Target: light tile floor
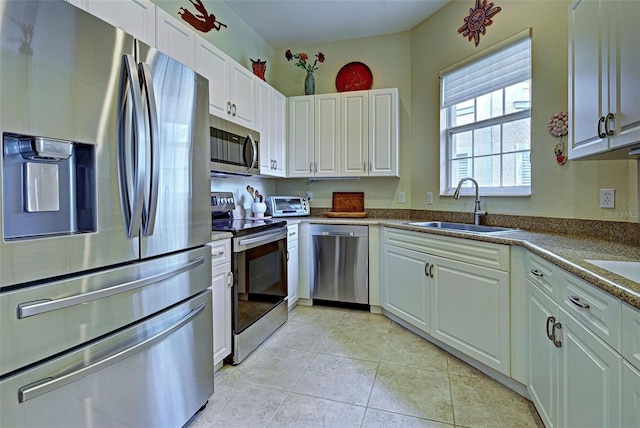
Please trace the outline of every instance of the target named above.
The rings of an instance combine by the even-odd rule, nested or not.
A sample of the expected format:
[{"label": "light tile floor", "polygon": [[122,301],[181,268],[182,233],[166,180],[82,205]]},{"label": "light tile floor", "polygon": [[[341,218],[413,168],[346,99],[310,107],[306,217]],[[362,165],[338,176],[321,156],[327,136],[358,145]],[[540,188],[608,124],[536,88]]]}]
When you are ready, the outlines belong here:
[{"label": "light tile floor", "polygon": [[289,315],[289,321],[239,366],[226,365],[216,373],[216,389],[206,408],[191,421],[188,428],[223,427],[340,427],[543,427],[531,402],[382,315],[323,307],[297,306]]}]

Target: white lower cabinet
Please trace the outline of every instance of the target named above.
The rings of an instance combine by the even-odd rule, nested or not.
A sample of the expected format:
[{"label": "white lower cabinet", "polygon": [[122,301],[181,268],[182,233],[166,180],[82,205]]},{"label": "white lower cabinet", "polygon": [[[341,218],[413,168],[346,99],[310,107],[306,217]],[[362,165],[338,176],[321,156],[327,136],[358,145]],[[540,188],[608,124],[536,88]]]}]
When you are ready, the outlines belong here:
[{"label": "white lower cabinet", "polygon": [[213,326],[213,339],[214,369],[221,367],[224,358],[231,354],[232,326],[232,298],[233,276],[231,268],[231,244],[230,239],[224,239],[210,243],[212,255],[212,283],[210,289],[212,290]]},{"label": "white lower cabinet", "polygon": [[298,301],[298,264],[299,260],[298,241],[298,226],[296,223],[291,225],[287,225],[288,232],[287,237],[287,244],[288,260],[287,264],[288,292],[288,306],[290,310]]},{"label": "white lower cabinet", "polygon": [[428,270],[428,264],[429,256],[420,252],[385,244],[383,248],[381,268],[381,305],[384,309],[417,327],[426,333],[430,333],[430,292]]},{"label": "white lower cabinet", "polygon": [[559,361],[558,376],[559,383],[558,420],[557,427],[620,427],[620,398],[622,358],[619,354],[564,310],[560,308],[559,319],[561,327],[558,339],[561,343],[561,347],[557,349]]},{"label": "white lower cabinet", "polygon": [[420,329],[434,338],[458,350],[505,375],[510,375],[509,278],[509,246],[386,228],[383,234],[383,248],[381,264],[381,304],[383,309]]},{"label": "white lower cabinet", "polygon": [[622,427],[636,427],[640,425],[640,371],[635,368],[626,360],[623,362],[622,373]]},{"label": "white lower cabinet", "polygon": [[431,262],[433,266],[429,269],[432,280],[431,307],[431,336],[459,350],[478,361],[506,375],[510,375],[509,273],[441,257],[432,257]]},{"label": "white lower cabinet", "polygon": [[[562,296],[579,280],[573,277],[567,282],[567,274],[558,268],[547,274],[533,263],[527,281],[529,288],[529,361],[530,367],[528,391],[546,427],[621,427],[621,385],[622,356],[600,337],[601,331],[594,332],[591,325],[582,322],[565,310]],[[584,315],[585,319],[607,319],[620,310],[618,301],[618,308],[611,304],[604,313],[598,313],[599,308],[581,308],[586,311],[595,310],[594,316]],[[620,326],[619,320],[612,331]]]}]

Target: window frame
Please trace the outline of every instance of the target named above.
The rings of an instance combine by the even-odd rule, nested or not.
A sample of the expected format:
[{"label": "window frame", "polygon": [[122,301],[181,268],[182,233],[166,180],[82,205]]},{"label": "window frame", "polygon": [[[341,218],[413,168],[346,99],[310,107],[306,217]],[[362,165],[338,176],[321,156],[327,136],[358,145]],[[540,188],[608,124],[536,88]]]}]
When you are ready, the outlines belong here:
[{"label": "window frame", "polygon": [[[440,195],[445,196],[453,195],[457,186],[450,181],[453,174],[453,168],[450,168],[454,160],[451,153],[452,135],[496,125],[502,129],[503,124],[518,120],[529,118],[529,150],[523,150],[503,151],[503,136],[501,132],[500,141],[500,150],[491,154],[502,156],[506,154],[528,152],[531,166],[531,125],[532,75],[529,71],[529,104],[527,108],[522,110],[504,114],[505,108],[504,90],[514,84],[514,82],[505,82],[505,85],[499,88],[503,91],[502,114],[498,116],[456,126],[451,126],[453,108],[466,100],[460,100],[455,104],[445,107],[440,106]],[[529,38],[529,55],[532,51],[530,29],[527,29],[440,72],[441,81],[440,86],[441,101],[444,99],[443,76],[454,71],[459,70],[480,59],[500,51],[526,38]],[[532,192],[533,178],[530,174],[530,184],[521,186],[502,186],[494,187],[480,186],[479,191],[480,196],[530,196]],[[475,195],[475,189],[466,182],[461,189],[460,195]],[[466,101],[475,100],[484,95],[479,91]],[[477,159],[488,155],[474,156],[472,152],[470,159]],[[502,177],[504,163],[500,163],[500,176]],[[474,101],[474,115],[476,112],[477,105]]]}]

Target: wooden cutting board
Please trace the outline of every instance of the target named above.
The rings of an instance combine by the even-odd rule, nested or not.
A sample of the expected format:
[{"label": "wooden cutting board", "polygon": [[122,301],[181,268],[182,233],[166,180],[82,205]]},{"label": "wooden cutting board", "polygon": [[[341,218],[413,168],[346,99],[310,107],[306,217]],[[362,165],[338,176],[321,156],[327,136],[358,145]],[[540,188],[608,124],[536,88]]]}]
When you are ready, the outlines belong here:
[{"label": "wooden cutting board", "polygon": [[332,205],[332,212],[364,212],[364,192],[333,192]]}]

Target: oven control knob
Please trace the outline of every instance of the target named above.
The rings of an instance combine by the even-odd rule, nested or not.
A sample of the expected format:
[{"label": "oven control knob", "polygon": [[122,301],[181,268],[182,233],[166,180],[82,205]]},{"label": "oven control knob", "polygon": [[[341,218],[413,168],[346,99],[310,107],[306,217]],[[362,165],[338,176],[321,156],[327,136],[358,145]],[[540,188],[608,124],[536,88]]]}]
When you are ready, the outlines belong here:
[{"label": "oven control knob", "polygon": [[219,198],[219,204],[221,205],[225,205],[227,202],[227,198]]},{"label": "oven control knob", "polygon": [[232,205],[231,204],[235,205],[234,200],[233,198],[227,198],[227,204],[228,204]]}]

